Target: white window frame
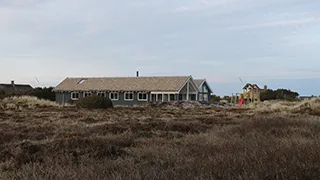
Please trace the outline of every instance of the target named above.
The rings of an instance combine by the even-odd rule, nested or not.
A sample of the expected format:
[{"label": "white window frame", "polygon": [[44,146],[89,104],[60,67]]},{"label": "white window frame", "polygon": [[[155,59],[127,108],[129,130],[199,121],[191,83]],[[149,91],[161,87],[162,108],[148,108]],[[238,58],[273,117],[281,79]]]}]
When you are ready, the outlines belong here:
[{"label": "white window frame", "polygon": [[87,92],[83,92],[83,97],[93,96],[92,95],[94,94],[90,91],[85,91]]},{"label": "white window frame", "polygon": [[[71,92],[71,100],[79,100],[80,96],[80,93],[78,92]],[[75,94],[78,94],[78,98],[73,98],[74,93]]]},{"label": "white window frame", "polygon": [[[139,102],[140,101],[148,101],[148,93],[145,93],[139,92],[137,96]],[[146,99],[140,99],[139,95],[140,97],[140,94],[145,94],[146,95]]]},{"label": "white window frame", "polygon": [[[124,95],[124,100],[127,101],[133,101],[134,99],[134,92],[125,92]],[[126,96],[128,94],[132,94],[132,99],[127,99]]]},{"label": "white window frame", "polygon": [[[115,101],[119,100],[119,93],[117,92],[110,92],[109,95],[109,99]],[[113,94],[117,94],[117,99],[112,99],[111,96]]]},{"label": "white window frame", "polygon": [[98,91],[96,95],[99,96],[99,94],[102,94],[101,98],[102,97],[107,97],[107,93],[103,91],[99,91],[99,93]]}]

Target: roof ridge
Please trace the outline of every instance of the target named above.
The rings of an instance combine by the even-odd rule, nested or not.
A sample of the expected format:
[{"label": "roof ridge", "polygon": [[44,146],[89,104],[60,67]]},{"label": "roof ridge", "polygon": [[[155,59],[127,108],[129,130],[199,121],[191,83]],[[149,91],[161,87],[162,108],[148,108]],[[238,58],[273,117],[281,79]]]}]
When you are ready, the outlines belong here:
[{"label": "roof ridge", "polygon": [[109,79],[114,78],[170,78],[175,77],[179,77],[183,78],[181,77],[187,78],[191,76],[141,76],[137,77],[127,76],[118,76],[120,77],[115,76],[113,77],[67,77],[70,79],[96,79],[111,78]]}]

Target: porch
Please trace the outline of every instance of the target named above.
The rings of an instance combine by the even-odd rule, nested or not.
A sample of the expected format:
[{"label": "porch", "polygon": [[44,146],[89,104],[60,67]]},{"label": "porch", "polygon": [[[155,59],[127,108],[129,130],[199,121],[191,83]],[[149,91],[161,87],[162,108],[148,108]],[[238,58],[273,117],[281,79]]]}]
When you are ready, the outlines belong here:
[{"label": "porch", "polygon": [[196,93],[185,94],[173,93],[154,92],[153,92],[151,92],[150,95],[150,102],[162,102],[179,101],[189,101],[187,100],[193,101],[197,101],[198,99],[198,94]]}]

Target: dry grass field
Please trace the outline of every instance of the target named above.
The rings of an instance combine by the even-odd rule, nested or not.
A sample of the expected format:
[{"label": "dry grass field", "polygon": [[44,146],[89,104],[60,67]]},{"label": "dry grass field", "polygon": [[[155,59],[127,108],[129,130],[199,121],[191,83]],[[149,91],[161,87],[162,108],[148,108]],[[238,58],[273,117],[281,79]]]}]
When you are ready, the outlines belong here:
[{"label": "dry grass field", "polygon": [[71,107],[60,107],[52,104],[47,106],[41,105],[26,105],[22,103],[18,106],[16,102],[7,102],[0,102],[0,179],[34,180],[43,179],[63,180],[102,179],[180,179],[280,179],[318,179],[320,175],[320,112],[318,108],[320,103],[318,100],[307,101],[297,104],[284,103],[276,105],[268,104],[251,108],[206,108],[184,109],[156,108],[117,108],[105,110],[94,110],[78,109]]}]

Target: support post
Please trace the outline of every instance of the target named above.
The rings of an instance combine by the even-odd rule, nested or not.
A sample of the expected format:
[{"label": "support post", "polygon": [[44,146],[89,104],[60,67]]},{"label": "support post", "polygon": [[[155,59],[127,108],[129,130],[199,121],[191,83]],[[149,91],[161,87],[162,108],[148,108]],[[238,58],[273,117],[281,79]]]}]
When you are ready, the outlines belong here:
[{"label": "support post", "polygon": [[189,100],[189,87],[190,89],[189,85],[190,81],[188,81],[187,86],[187,100]]}]

